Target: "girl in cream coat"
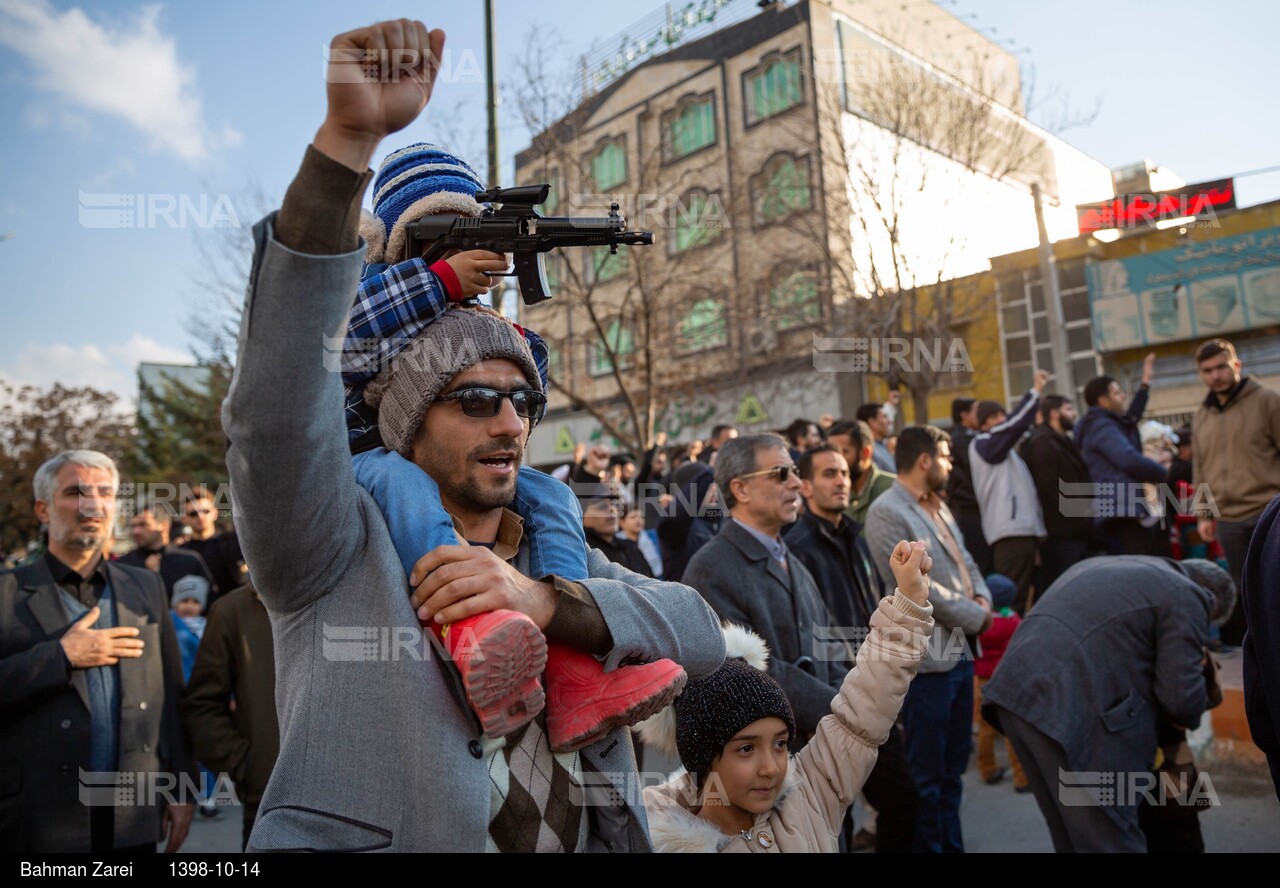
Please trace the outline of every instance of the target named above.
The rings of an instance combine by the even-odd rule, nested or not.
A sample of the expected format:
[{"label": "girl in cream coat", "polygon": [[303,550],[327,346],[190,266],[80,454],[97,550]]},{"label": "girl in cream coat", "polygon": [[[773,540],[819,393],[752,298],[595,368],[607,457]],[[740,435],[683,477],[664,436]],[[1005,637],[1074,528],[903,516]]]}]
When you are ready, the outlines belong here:
[{"label": "girl in cream coat", "polygon": [[925,576],[932,564],[923,543],[900,541],[890,562],[899,587],[895,594],[881,601],[871,619],[869,632],[827,715],[801,753],[788,754],[796,730],[789,703],[778,684],[764,672],[768,653],[760,638],[738,626],[725,626],[727,658],[720,670],[706,679],[689,684],[674,705],[640,726],[641,740],[679,757],[686,768],[663,785],[645,789],[644,798],[654,849],[661,852],[835,852],[843,818],[876,762],[878,747],[887,738],[928,642],[933,626]]}]

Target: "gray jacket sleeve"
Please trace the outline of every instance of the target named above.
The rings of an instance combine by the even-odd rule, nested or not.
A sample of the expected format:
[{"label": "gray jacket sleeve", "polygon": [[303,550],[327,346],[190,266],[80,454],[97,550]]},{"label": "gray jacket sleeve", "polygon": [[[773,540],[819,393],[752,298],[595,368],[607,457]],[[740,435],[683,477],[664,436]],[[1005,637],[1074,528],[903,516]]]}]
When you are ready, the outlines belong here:
[{"label": "gray jacket sleeve", "polygon": [[291,612],[310,604],[334,586],[363,544],[364,529],[343,419],[343,390],[336,360],[326,361],[327,350],[338,347],[358,285],[362,259],[361,251],[331,256],[313,256],[294,252],[273,239],[273,216],[255,226],[255,252],[241,324],[235,372],[221,414],[229,444],[226,460],[232,486],[235,519],[246,562],[264,601],[272,611]]},{"label": "gray jacket sleeve", "polygon": [[1154,693],[1159,706],[1175,723],[1187,728],[1194,728],[1208,705],[1207,688],[1201,663],[1208,632],[1207,616],[1202,604],[1186,592],[1178,590],[1177,594],[1170,596],[1170,603],[1160,608],[1157,627]]},{"label": "gray jacket sleeve", "polygon": [[[986,621],[986,609],[966,596],[962,588],[957,590],[940,582],[936,570],[929,576],[929,602],[933,609],[934,622],[948,629],[958,628],[968,634],[978,634]],[[888,565],[893,551],[899,541],[920,538],[909,522],[897,511],[890,509],[880,509],[869,515],[864,533],[877,570],[893,577]],[[966,562],[958,568],[969,571],[974,583],[975,593],[990,599],[985,583],[970,555],[961,547]]]},{"label": "gray jacket sleeve", "polygon": [[666,657],[683,666],[691,679],[705,677],[719,668],[724,659],[724,640],[716,614],[693,588],[679,583],[661,581],[638,574],[611,562],[596,549],[588,551],[588,579],[581,582],[590,592],[606,621],[615,645],[604,660],[606,671],[616,669],[626,658],[639,658],[645,662]]}]

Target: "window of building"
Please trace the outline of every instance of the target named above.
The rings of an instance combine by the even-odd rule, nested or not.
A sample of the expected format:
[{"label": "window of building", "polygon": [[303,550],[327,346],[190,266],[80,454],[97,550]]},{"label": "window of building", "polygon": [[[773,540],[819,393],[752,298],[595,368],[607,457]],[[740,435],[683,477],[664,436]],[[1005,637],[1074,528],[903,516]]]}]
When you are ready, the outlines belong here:
[{"label": "window of building", "polygon": [[800,51],[796,49],[782,56],[772,58],[753,71],[748,73],[745,78],[746,121],[748,126],[762,121],[803,103],[804,99],[800,71]]},{"label": "window of building", "polygon": [[546,180],[550,187],[547,200],[539,207],[539,211],[544,215],[555,215],[559,209],[562,189],[559,173],[554,171],[547,174]]},{"label": "window of building", "polygon": [[[1017,399],[1031,387],[1035,367],[1052,370],[1052,318],[1048,308],[1038,269],[1003,273],[997,279],[1007,391],[1011,399]],[[1084,284],[1083,261],[1063,262],[1058,268],[1060,292],[1068,350],[1067,359],[1071,365],[1076,387],[1075,397],[1080,400],[1084,384],[1100,372],[1098,358],[1094,349],[1087,288]]]},{"label": "window of building", "polygon": [[606,326],[605,339],[598,339],[589,349],[589,372],[593,378],[610,374],[614,368],[610,358],[611,349],[619,370],[632,367],[635,348],[634,335],[629,325],[624,324],[621,319],[614,319]]},{"label": "window of building", "polygon": [[669,162],[692,154],[716,142],[716,127],[714,95],[688,99],[680,103],[675,110],[663,117],[663,148],[664,160]]},{"label": "window of building", "polygon": [[769,314],[779,330],[788,330],[816,323],[822,317],[817,276],[813,271],[802,270],[792,272],[784,276],[771,288],[768,299]]},{"label": "window of building", "polygon": [[674,212],[674,232],[672,237],[668,239],[669,253],[675,254],[707,244],[719,237],[724,220],[721,206],[717,197],[708,194],[704,191],[696,190],[685,194]]},{"label": "window of building", "polygon": [[565,354],[562,345],[559,341],[547,340],[548,354],[548,378],[561,383],[566,383],[565,366]]},{"label": "window of building", "polygon": [[608,246],[592,247],[589,254],[588,283],[593,284],[605,283],[618,277],[625,273],[627,269],[627,254],[625,249],[613,254]]},{"label": "window of building", "polygon": [[708,295],[696,298],[685,310],[676,327],[678,352],[691,353],[726,346],[728,342],[727,308],[723,301]]},{"label": "window of building", "polygon": [[796,212],[811,209],[812,202],[809,161],[808,157],[798,158],[792,155],[780,155],[770,160],[759,174],[752,179],[754,218],[757,225],[768,224]]},{"label": "window of building", "polygon": [[599,192],[606,192],[625,182],[627,178],[627,161],[623,138],[617,138],[602,145],[591,159],[591,171],[593,180]]}]

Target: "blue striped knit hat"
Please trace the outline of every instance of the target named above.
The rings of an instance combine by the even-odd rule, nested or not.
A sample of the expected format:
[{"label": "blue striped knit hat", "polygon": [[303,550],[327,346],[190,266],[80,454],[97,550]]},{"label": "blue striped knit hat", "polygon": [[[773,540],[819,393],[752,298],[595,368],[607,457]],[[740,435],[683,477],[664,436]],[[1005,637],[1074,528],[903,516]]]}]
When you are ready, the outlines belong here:
[{"label": "blue striped knit hat", "polygon": [[385,158],[374,181],[373,214],[364,213],[360,231],[368,243],[366,261],[370,263],[396,262],[402,254],[406,240],[406,226],[426,216],[442,212],[452,212],[473,217],[478,216],[482,209],[473,196],[485,188],[478,175],[467,163],[439,146],[426,143],[417,143],[393,152]]}]

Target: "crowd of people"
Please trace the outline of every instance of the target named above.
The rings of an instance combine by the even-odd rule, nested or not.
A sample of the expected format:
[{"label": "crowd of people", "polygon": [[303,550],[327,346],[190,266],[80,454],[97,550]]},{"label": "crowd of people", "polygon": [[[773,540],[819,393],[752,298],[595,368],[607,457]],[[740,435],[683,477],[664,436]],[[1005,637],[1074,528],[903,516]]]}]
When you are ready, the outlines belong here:
[{"label": "crowd of people", "polygon": [[[1154,355],[1131,397],[1107,375],[1086,382],[1082,416],[1071,394],[1049,394],[1044,371],[1014,405],[959,398],[949,428],[905,422],[897,393],[848,417],[799,418],[776,433],[715,426],[706,440],[670,445],[661,435],[639,459],[596,443],[547,475],[523,465],[524,447],[546,411],[547,348],[537,334],[476,303],[506,259],[483,251],[457,252],[427,267],[406,228],[427,214],[479,215],[479,177],[441,146],[410,144],[368,172],[377,144],[415,119],[428,101],[444,33],[398,20],[335,37],[330,65],[386,45],[422,54],[417,78],[331,78],[327,113],[278,212],[260,222],[234,380],[223,412],[235,528],[218,528],[217,497],[195,489],[176,513],[149,503],[130,520],[135,549],[111,558],[119,475],[111,459],[91,451],[62,452],[39,469],[31,493],[48,542],[22,566],[0,575],[0,778],[0,847],[22,851],[137,852],[180,848],[198,808],[210,816],[223,777],[242,804],[247,850],[963,852],[962,793],[977,728],[980,779],[1034,795],[1057,851],[1201,849],[1195,786],[1164,779],[1194,773],[1185,736],[1220,697],[1209,647],[1245,646],[1251,724],[1280,790],[1280,572],[1280,397],[1245,375],[1231,342],[1210,340],[1194,356],[1208,393],[1187,429],[1143,428]],[[140,804],[85,804],[76,783],[83,772],[180,775],[192,793],[161,793]],[[1102,772],[1155,791],[1072,803],[1064,772]],[[348,331],[341,374],[325,368],[320,345],[336,330]],[[359,212],[372,177],[373,213]]]}]

